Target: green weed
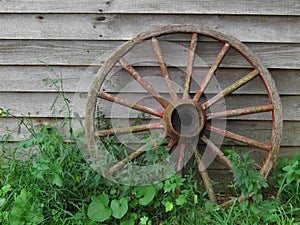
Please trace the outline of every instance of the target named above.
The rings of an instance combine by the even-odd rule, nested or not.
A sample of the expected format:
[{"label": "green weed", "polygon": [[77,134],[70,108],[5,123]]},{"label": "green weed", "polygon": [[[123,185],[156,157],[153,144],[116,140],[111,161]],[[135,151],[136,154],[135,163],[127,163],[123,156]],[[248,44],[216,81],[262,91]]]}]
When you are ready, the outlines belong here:
[{"label": "green weed", "polygon": [[292,205],[296,205],[300,206],[300,153],[299,153],[291,158],[283,157],[285,158],[279,158],[278,161],[276,168],[273,174],[275,175],[278,189],[277,198],[280,198],[285,201],[292,204]]},{"label": "green weed", "polygon": [[[195,172],[192,168],[182,177],[176,174],[163,181],[150,185],[134,187],[124,185],[120,185],[102,177],[87,164],[78,146],[72,140],[76,134],[71,126],[70,120],[71,110],[69,106],[69,101],[62,90],[63,86],[59,78],[55,80],[47,80],[48,84],[52,85],[65,103],[64,107],[67,112],[66,121],[60,126],[53,126],[47,125],[36,128],[30,122],[20,119],[20,124],[30,131],[31,137],[27,140],[21,142],[15,147],[9,146],[6,139],[2,139],[2,159],[7,155],[11,156],[0,162],[0,224],[51,224],[55,225],[68,224],[116,224],[127,225],[142,224],[146,225],[213,224],[244,224],[300,224],[299,177],[300,171],[299,164],[300,158],[299,154],[291,159],[279,159],[275,174],[278,190],[276,200],[262,199],[262,191],[267,186],[266,182],[257,171],[251,168],[252,161],[247,153],[240,157],[240,150],[231,150],[226,153],[231,161],[234,178],[234,188],[246,196],[255,192],[256,200],[238,203],[236,198],[228,208],[223,208],[209,201],[207,197],[207,191],[202,191],[201,184],[196,177]],[[157,148],[152,148],[153,140],[145,135],[143,142],[149,145],[149,149],[140,160],[136,162],[144,165],[151,164],[160,160],[165,160],[168,156],[161,146],[165,144],[165,140],[161,139]],[[117,139],[112,136],[106,138],[104,144],[114,156],[126,156],[125,148],[119,144]],[[8,110],[0,109],[0,117],[13,117]],[[104,118],[99,115],[99,124],[104,124]],[[55,102],[52,107],[54,111]],[[158,167],[156,172],[160,172]]]},{"label": "green weed", "polygon": [[242,153],[242,149],[235,149],[235,148],[232,150],[227,150],[225,153],[230,160],[232,167],[231,171],[232,171],[234,178],[234,185],[242,194],[242,195],[246,197],[254,193],[253,199],[258,201],[260,200],[262,196],[261,197],[262,188],[266,188],[268,185],[266,181],[257,170],[253,169],[251,165],[255,162],[253,159],[250,159],[249,152],[247,152],[241,156],[240,156]]}]

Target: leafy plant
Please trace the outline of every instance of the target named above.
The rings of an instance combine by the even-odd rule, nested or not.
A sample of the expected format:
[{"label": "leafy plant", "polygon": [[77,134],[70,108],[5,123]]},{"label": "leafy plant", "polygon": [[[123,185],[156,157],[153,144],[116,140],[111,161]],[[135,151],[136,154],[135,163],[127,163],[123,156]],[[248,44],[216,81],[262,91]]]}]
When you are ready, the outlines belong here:
[{"label": "leafy plant", "polygon": [[132,190],[132,194],[137,198],[140,205],[145,206],[149,204],[154,198],[156,193],[156,189],[155,187],[151,185],[146,185],[148,186],[139,186],[135,188]]},{"label": "leafy plant", "polygon": [[[2,158],[0,166],[0,224],[60,224],[105,224],[110,225],[114,224],[127,225],[142,224],[147,225],[158,224],[162,225],[199,224],[300,224],[299,193],[299,170],[300,154],[290,159],[283,158],[279,159],[275,175],[279,191],[275,200],[263,200],[261,195],[253,202],[245,201],[239,204],[235,198],[233,204],[227,208],[223,208],[207,200],[207,191],[203,191],[194,170],[190,170],[182,177],[176,174],[161,182],[150,185],[133,187],[116,184],[102,177],[89,166],[80,152],[78,146],[72,142],[76,132],[74,132],[70,122],[71,109],[69,105],[69,101],[63,90],[62,79],[60,75],[54,80],[45,80],[59,93],[51,109],[56,111],[55,104],[59,97],[64,101],[64,110],[67,114],[64,123],[54,126],[46,125],[36,128],[31,122],[20,118],[20,125],[24,126],[31,132],[31,137],[27,140],[23,141],[17,146],[10,146],[7,141],[2,142],[3,149],[11,156],[9,160]],[[267,184],[258,172],[251,167],[252,161],[248,153],[241,156],[242,151],[239,149],[226,152],[233,166],[234,182],[233,186],[238,189],[246,196],[254,192],[256,197]],[[143,156],[133,163],[148,165],[167,158],[169,154],[164,151],[165,139],[155,138],[145,135],[143,144],[147,144],[148,149]],[[125,147],[119,144],[117,139],[113,136],[107,136],[104,144],[114,156],[126,156]],[[100,112],[99,117],[99,124],[106,129],[110,126]],[[0,109],[0,117],[14,117],[9,110]],[[148,173],[161,173],[161,168],[156,167]]]},{"label": "leafy plant", "polygon": [[124,198],[118,199],[113,199],[110,206],[112,210],[112,216],[117,219],[120,219],[127,213],[128,209],[128,199],[123,197]]},{"label": "leafy plant", "polygon": [[19,225],[31,223],[32,224],[36,224],[40,223],[44,220],[44,216],[42,215],[41,210],[42,209],[40,204],[34,201],[32,194],[24,189],[22,189],[21,192],[16,198],[13,204],[13,206],[10,215],[9,223],[12,225]]},{"label": "leafy plant", "polygon": [[266,200],[259,203],[254,203],[250,204],[247,200],[240,203],[239,204],[236,199],[229,208],[224,208],[215,205],[210,202],[205,202],[206,209],[201,216],[201,221],[197,224],[210,224],[233,225],[242,225],[255,224],[259,225],[270,224],[285,224],[294,225],[300,223],[294,218],[297,214],[298,209],[293,208],[282,205],[277,201],[272,201]]},{"label": "leafy plant", "polygon": [[231,162],[232,168],[231,170],[233,174],[234,178],[234,185],[240,189],[243,195],[243,196],[247,197],[248,196],[252,194],[250,193],[255,193],[254,198],[254,200],[257,200],[261,198],[261,196],[257,194],[261,193],[261,189],[267,187],[268,185],[266,181],[257,170],[253,169],[251,165],[255,162],[254,160],[250,159],[249,154],[249,152],[247,152],[241,157],[238,153],[242,154],[242,149],[234,149],[232,150],[228,150],[224,153],[227,155]]},{"label": "leafy plant", "polygon": [[9,196],[7,196],[8,194],[11,190],[11,186],[8,184],[7,184],[1,188],[0,191],[0,223],[4,223],[8,218],[9,214],[10,213],[6,211],[6,206],[8,203]]},{"label": "leafy plant", "polygon": [[276,167],[276,169],[273,174],[275,175],[277,183],[277,185],[279,189],[277,194],[277,198],[282,198],[286,201],[293,204],[298,205],[300,205],[300,153],[299,153],[291,158],[286,158],[286,157],[278,159],[278,163]]},{"label": "leafy plant", "polygon": [[92,197],[92,201],[89,206],[88,208],[88,212],[87,213],[90,219],[94,221],[101,222],[108,220],[112,214],[112,210],[109,206],[109,196],[106,194],[96,197]]}]

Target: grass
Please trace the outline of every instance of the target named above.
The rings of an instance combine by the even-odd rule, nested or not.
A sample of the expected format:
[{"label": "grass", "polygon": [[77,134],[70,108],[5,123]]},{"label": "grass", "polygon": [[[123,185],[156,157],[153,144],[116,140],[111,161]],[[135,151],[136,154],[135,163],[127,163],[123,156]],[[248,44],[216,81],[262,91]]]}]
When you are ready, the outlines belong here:
[{"label": "grass", "polygon": [[[299,189],[299,154],[290,159],[283,158],[278,160],[278,165],[274,173],[277,191],[273,200],[259,198],[252,202],[246,201],[239,204],[235,201],[229,208],[223,208],[208,201],[206,192],[201,192],[192,170],[184,177],[175,176],[154,185],[137,188],[118,185],[107,180],[98,174],[86,163],[77,146],[64,141],[66,137],[59,129],[48,126],[43,126],[28,140],[22,142],[16,147],[12,148],[6,147],[6,152],[2,156],[10,155],[10,159],[2,160],[0,175],[0,224],[149,224],[295,224],[300,224]],[[19,160],[27,152],[33,152],[26,156],[27,160]],[[241,163],[243,170],[247,164]],[[238,165],[234,168],[238,174]],[[180,187],[180,193],[175,191]],[[254,179],[249,174],[249,179]],[[257,191],[262,189],[258,186]]]},{"label": "grass", "polygon": [[[233,203],[225,209],[207,200],[207,191],[201,191],[200,184],[192,168],[182,177],[175,175],[164,181],[151,185],[136,187],[116,184],[104,178],[94,171],[86,162],[77,145],[64,140],[72,140],[75,134],[68,119],[71,114],[67,99],[61,90],[62,86],[59,81],[49,81],[56,89],[65,103],[67,114],[66,122],[59,126],[54,127],[46,125],[36,129],[28,122],[20,120],[21,124],[27,127],[31,134],[29,139],[21,142],[15,147],[10,146],[6,141],[9,135],[4,134],[1,140],[0,201],[0,223],[5,225],[40,224],[62,225],[67,224],[113,224],[130,225],[139,224],[150,225],[158,224],[163,225],[196,224],[222,224],[226,225],[235,224],[245,225],[250,224],[300,224],[300,165],[300,154],[296,155],[291,159],[280,158],[272,176],[274,180],[272,183],[273,199],[263,197],[267,184],[251,166],[252,160],[246,155],[242,160],[233,150],[226,152],[233,165],[234,189],[246,195],[254,191],[256,195],[251,200],[240,203],[233,197]],[[150,163],[154,161],[164,157],[163,152],[157,151],[153,156],[152,151],[145,155],[145,162]],[[8,110],[0,109],[0,116],[12,116]],[[114,146],[114,139],[109,139],[109,146]],[[123,150],[113,148],[119,153]]]}]

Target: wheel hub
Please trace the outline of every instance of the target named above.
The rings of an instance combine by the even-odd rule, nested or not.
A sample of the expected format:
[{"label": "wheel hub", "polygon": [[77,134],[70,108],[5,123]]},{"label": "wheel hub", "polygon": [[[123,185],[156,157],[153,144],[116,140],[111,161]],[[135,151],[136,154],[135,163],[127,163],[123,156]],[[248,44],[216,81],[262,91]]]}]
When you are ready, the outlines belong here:
[{"label": "wheel hub", "polygon": [[181,99],[171,104],[167,107],[163,117],[164,121],[165,128],[169,136],[174,139],[177,140],[181,138],[191,138],[195,137],[201,133],[204,128],[206,121],[206,117],[205,112],[199,103],[189,100]]}]

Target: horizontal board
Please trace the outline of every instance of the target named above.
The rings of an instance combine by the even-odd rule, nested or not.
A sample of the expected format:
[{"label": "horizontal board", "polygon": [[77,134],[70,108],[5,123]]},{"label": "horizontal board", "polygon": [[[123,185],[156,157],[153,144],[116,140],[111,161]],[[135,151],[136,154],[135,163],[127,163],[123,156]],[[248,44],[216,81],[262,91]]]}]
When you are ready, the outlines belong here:
[{"label": "horizontal board", "polygon": [[[256,140],[262,140],[266,143],[268,143],[271,131],[270,124],[266,122],[260,121],[233,121],[227,125],[227,129],[231,131],[239,132],[239,134],[246,135]],[[9,131],[10,131],[9,139],[8,140],[12,142],[23,140],[31,136],[27,129],[23,126],[18,126],[19,122],[15,119],[5,119],[1,118],[1,125],[0,129],[1,133],[1,137]],[[284,122],[282,139],[281,146],[286,147],[295,147],[300,145],[300,141],[299,137],[300,133],[300,122],[289,122]],[[31,120],[36,127],[47,124],[54,124],[58,121],[48,118],[33,118]],[[234,146],[239,146],[240,143],[231,141],[224,139],[223,145]],[[293,152],[298,152],[295,148]],[[58,122],[61,123],[61,120]],[[282,154],[284,155],[284,151]],[[3,140],[3,138],[0,139]]]},{"label": "horizontal board", "polygon": [[[84,92],[88,91],[90,85],[100,66],[91,67],[55,66],[51,67],[43,66],[0,66],[0,79],[6,82],[0,82],[0,92],[54,92],[56,91],[54,87],[49,85],[49,82],[57,80],[61,80],[64,92]],[[276,84],[279,94],[284,95],[300,95],[300,70],[272,70],[270,72]],[[221,87],[223,89],[241,77],[251,71],[247,69],[229,69],[222,68],[217,71],[217,75],[216,77]],[[105,88],[107,92],[113,92],[118,91],[127,84],[132,82],[132,78],[124,72],[115,74],[108,80],[111,82],[106,82]],[[261,87],[259,80],[255,79],[245,86],[236,91],[236,93],[261,94],[265,93],[265,89]],[[138,68],[139,73],[145,77],[149,76],[159,78],[162,76],[158,68],[154,67],[146,67],[144,68]],[[174,82],[183,75],[185,68],[174,69],[173,67],[168,69],[172,79]],[[201,76],[202,78],[207,69],[198,68],[194,68],[193,73],[193,78]],[[217,89],[213,86],[207,90],[216,93]],[[157,87],[157,83],[152,83],[153,86]],[[161,79],[157,79],[157,82],[161,82]],[[199,83],[200,79],[195,81]]]},{"label": "horizontal board", "polygon": [[0,39],[43,39],[88,40],[129,40],[141,32],[146,30],[154,26],[166,24],[200,24],[211,27],[232,35],[244,42],[272,42],[299,43],[300,37],[300,17],[290,16],[280,17],[282,16],[257,16],[207,15],[163,15],[135,14],[40,14],[2,14],[0,18]]},{"label": "horizontal board", "polygon": [[[254,106],[265,105],[269,104],[269,101],[267,97],[262,95],[232,95],[224,98],[224,103],[222,100],[218,103],[211,107],[207,113],[211,112],[212,113],[228,110],[245,108]],[[137,117],[141,113],[138,111],[132,110],[126,107],[117,104],[113,104],[109,102],[99,100],[98,108],[103,111],[107,118],[127,118],[131,117],[133,118]],[[300,96],[281,96],[282,105],[283,111],[283,118],[287,121],[300,120]],[[122,99],[125,99],[145,105],[151,108],[158,109],[162,110],[160,105],[152,98],[148,95],[119,94],[118,97]],[[270,111],[265,113],[258,113],[246,116],[238,117],[231,119],[238,119],[240,118],[248,120],[271,120],[271,115]],[[208,100],[212,95],[206,95]],[[204,98],[201,102],[207,101]],[[77,107],[78,110],[82,107]]]},{"label": "horizontal board", "polygon": [[[60,66],[49,67],[45,66],[0,66],[0,79],[5,82],[0,82],[0,92],[56,92],[56,90],[52,83],[53,82],[57,81],[62,83],[64,92],[77,92],[80,84],[87,79],[91,83],[93,78],[99,69],[100,66],[94,67]],[[86,91],[88,91],[88,87],[86,87]]]},{"label": "horizontal board", "polygon": [[[5,109],[11,109],[11,113],[20,117],[29,115],[35,117],[65,117],[67,114],[64,102],[59,94],[55,93],[1,93],[0,98],[1,107]],[[225,98],[225,104],[227,109],[236,109],[253,106],[269,104],[268,103],[267,99],[259,95],[236,95]],[[281,100],[283,105],[283,114],[284,120],[291,121],[300,121],[300,96],[281,96]],[[83,118],[85,114],[86,93],[75,93],[77,94],[68,93],[64,96],[71,102],[70,104],[71,110],[78,113]],[[141,95],[143,94],[135,95],[129,94],[127,95],[122,95],[122,98],[137,102],[143,101],[148,105],[157,109],[161,106],[147,95]],[[115,104],[113,109],[121,110],[125,114],[119,113],[115,116],[122,118],[129,118],[127,108]],[[261,114],[255,114],[247,117],[247,118],[259,120],[270,119],[269,113],[263,113]],[[104,102],[103,106],[105,115],[111,115],[111,104]],[[225,108],[221,104],[217,104],[212,108],[216,112],[220,110],[224,111]]]},{"label": "horizontal board", "polygon": [[[233,150],[236,148],[242,149],[242,153],[239,153],[241,156],[248,152],[251,159],[255,160],[255,163],[252,164],[253,168],[260,169],[263,163],[266,156],[266,152],[264,152],[257,148],[248,146],[235,146],[237,147],[223,145],[219,148],[224,152],[227,150]],[[300,152],[300,150],[295,147],[281,147],[278,153],[278,157],[291,157],[296,154]],[[227,169],[224,165],[220,160],[214,160],[212,163],[210,159],[207,160],[207,165],[209,170],[214,169],[220,169],[224,170]],[[200,145],[199,148],[202,155],[209,153],[205,151],[210,151],[203,146]],[[193,162],[194,158],[190,159],[193,160],[190,162]]]},{"label": "horizontal board", "polygon": [[[272,70],[270,71],[280,94],[292,95],[296,95],[300,94],[300,71],[296,70]],[[217,70],[216,75],[207,88],[205,92],[208,93],[217,93],[229,86],[250,72],[252,70],[244,69],[228,69],[222,68]],[[120,71],[117,71],[108,76],[106,80],[103,84],[102,90],[109,92],[132,92],[133,88],[125,88],[134,82],[133,78],[127,74],[125,70]],[[164,83],[160,69],[157,67],[147,67],[145,68],[136,68],[140,75],[141,75],[154,87],[161,92],[168,92],[168,90]],[[266,90],[261,80],[257,77],[238,89],[233,93],[246,94],[266,94]],[[185,68],[175,68],[173,67],[168,69],[174,87],[177,92],[182,92],[183,82],[184,84]],[[209,68],[194,68],[192,76],[191,92],[196,92]],[[141,85],[135,85],[135,91],[142,90]]]},{"label": "horizontal board", "polygon": [[[37,117],[63,117],[67,116],[66,109],[64,106],[66,104],[58,93],[1,93],[0,97],[1,107],[5,110],[10,109],[10,113],[18,117],[30,117],[28,116]],[[66,94],[65,97],[68,101],[72,101],[74,94]]]},{"label": "horizontal board", "polygon": [[228,2],[216,0],[191,0],[181,1],[167,0],[162,1],[158,0],[147,1],[145,0],[134,1],[126,0],[74,0],[70,1],[66,0],[56,1],[54,4],[52,0],[3,0],[0,3],[0,12],[3,13],[80,13],[95,13],[99,12],[110,13],[134,13],[175,14],[230,14],[255,15],[259,14],[266,15],[300,15],[300,6],[298,0],[287,0],[283,1],[277,0],[266,0],[262,1],[256,0],[249,1],[239,0],[232,0]]},{"label": "horizontal board", "polygon": [[[112,52],[116,48],[125,42],[113,41],[45,41],[23,40],[19,41],[7,40],[2,40],[0,43],[0,65],[61,65],[90,66],[94,64],[100,65]],[[246,44],[261,60],[265,66],[269,68],[290,69],[300,69],[300,44],[251,43]],[[169,57],[169,63],[178,66],[185,67],[186,63],[187,55],[188,43],[177,43],[163,42],[168,51],[163,53],[165,57],[167,53]],[[219,43],[208,42],[200,43],[197,49],[197,57],[195,62],[195,66],[204,66],[213,61],[221,47]],[[139,63],[151,60],[150,63],[157,65],[157,61],[154,59],[153,50],[150,43],[147,42],[138,48],[135,48],[129,52],[130,62]],[[222,67],[239,68],[249,67],[249,64],[242,58],[232,51],[230,51],[221,65]]]}]

